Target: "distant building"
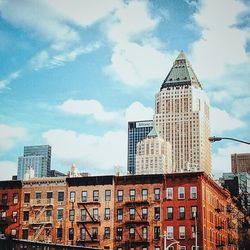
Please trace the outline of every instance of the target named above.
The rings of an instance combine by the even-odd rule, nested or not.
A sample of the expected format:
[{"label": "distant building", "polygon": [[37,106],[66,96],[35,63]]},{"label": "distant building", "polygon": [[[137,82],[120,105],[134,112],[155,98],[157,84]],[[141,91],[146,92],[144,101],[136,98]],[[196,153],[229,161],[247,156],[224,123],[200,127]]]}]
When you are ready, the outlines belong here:
[{"label": "distant building", "polygon": [[156,94],[155,103],[155,110],[154,123],[160,134],[165,140],[170,142],[172,147],[172,154],[173,172],[194,171],[204,171],[209,175],[211,172],[211,146],[208,140],[210,135],[209,116],[209,100],[193,70],[191,65],[183,52],[181,52],[174,62],[174,63],[171,69],[163,83],[158,94]]},{"label": "distant building", "polygon": [[146,137],[153,127],[153,121],[151,120],[146,120],[142,121],[134,121],[128,122],[128,151],[127,166],[127,170],[129,174],[135,174],[136,170],[136,147],[138,142],[142,140]]},{"label": "distant building", "polygon": [[250,153],[243,153],[239,154],[235,153],[236,154],[231,154],[231,168],[233,173],[248,172],[249,175],[250,173]]},{"label": "distant building", "polygon": [[49,173],[49,177],[62,177],[67,175],[57,170],[50,170]]},{"label": "distant building", "polygon": [[25,172],[28,167],[32,167],[34,170],[34,177],[45,177],[49,176],[49,172],[51,167],[51,146],[47,145],[41,145],[37,146],[25,146],[24,149],[24,155],[19,157],[18,158],[18,166],[17,179],[21,181],[24,177]]},{"label": "distant building", "polygon": [[150,132],[145,139],[137,143],[136,164],[136,174],[162,174],[166,173],[171,172],[172,164],[172,156],[171,147],[170,143],[165,141],[158,133],[157,129],[153,128]]}]

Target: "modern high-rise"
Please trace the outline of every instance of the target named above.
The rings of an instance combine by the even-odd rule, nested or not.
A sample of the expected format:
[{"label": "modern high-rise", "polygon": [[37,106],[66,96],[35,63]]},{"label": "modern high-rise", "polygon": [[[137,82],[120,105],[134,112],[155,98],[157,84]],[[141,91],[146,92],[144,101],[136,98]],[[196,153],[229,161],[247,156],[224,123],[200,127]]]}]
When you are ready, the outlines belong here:
[{"label": "modern high-rise", "polygon": [[153,127],[153,121],[151,120],[145,120],[143,121],[134,121],[128,122],[128,151],[127,166],[127,170],[129,174],[135,174],[136,164],[136,149],[137,143],[145,138],[147,138],[146,137]]},{"label": "modern high-rise", "polygon": [[49,176],[49,172],[51,168],[51,146],[47,145],[38,145],[34,146],[25,146],[24,148],[24,152],[23,156],[18,157],[18,168],[17,179],[21,181],[24,177],[25,172],[28,167],[32,167],[34,170],[34,176],[37,177],[45,177]]},{"label": "modern high-rise", "polygon": [[172,160],[171,147],[170,143],[165,141],[159,134],[156,128],[153,128],[150,132],[145,139],[137,143],[136,162],[136,174],[142,175],[145,174],[163,174],[168,173],[172,166]]},{"label": "modern high-rise", "polygon": [[249,175],[250,173],[250,153],[239,153],[241,154],[234,153],[236,154],[231,154],[231,165],[232,171],[233,173],[248,172]]},{"label": "modern high-rise", "polygon": [[160,91],[156,96],[155,101],[155,108],[154,123],[160,134],[166,141],[170,142],[172,149],[172,172],[193,171],[203,170],[210,175],[211,171],[211,147],[208,138],[210,136],[209,113],[209,101],[201,85],[194,72],[190,63],[182,51],[175,60],[171,69],[161,86]]}]

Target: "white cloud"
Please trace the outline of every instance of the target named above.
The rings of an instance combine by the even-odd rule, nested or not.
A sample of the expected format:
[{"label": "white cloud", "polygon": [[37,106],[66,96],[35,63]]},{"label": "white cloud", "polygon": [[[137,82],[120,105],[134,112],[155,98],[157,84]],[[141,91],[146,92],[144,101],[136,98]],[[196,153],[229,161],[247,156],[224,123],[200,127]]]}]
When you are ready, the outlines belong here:
[{"label": "white cloud", "polygon": [[119,117],[119,114],[115,112],[111,112],[105,111],[103,105],[99,102],[96,100],[74,100],[70,99],[65,101],[62,105],[58,106],[59,109],[64,112],[79,115],[88,116],[92,116],[95,120],[100,121],[109,122],[113,121]]},{"label": "white cloud", "polygon": [[249,96],[247,97],[237,98],[233,101],[232,106],[232,111],[235,115],[236,117],[240,117],[249,115],[250,113],[250,108],[249,110],[250,104],[250,98]]},{"label": "white cloud", "polygon": [[13,72],[6,78],[2,80],[0,80],[0,90],[6,88],[13,80],[17,79],[20,75],[20,71],[16,71],[14,72]]},{"label": "white cloud", "polygon": [[13,175],[17,175],[17,164],[16,162],[8,161],[0,161],[0,170],[1,174],[0,176],[0,180],[11,180]]},{"label": "white cloud", "polygon": [[97,22],[104,18],[115,9],[121,5],[121,1],[117,0],[108,0],[104,1],[94,0],[88,1],[90,0],[70,0],[72,1],[64,0],[47,0],[48,4],[59,14],[64,18],[74,22],[76,24],[80,25],[84,27],[92,25]]},{"label": "white cloud", "polygon": [[[227,65],[235,65],[249,62],[249,59],[245,49],[246,43],[249,36],[249,30],[242,30],[236,27],[237,19],[238,15],[248,9],[242,2],[234,0],[207,0],[202,2],[200,9],[194,16],[195,21],[202,29],[201,38],[193,44],[191,48],[192,50],[193,64],[198,76],[202,79],[215,79],[224,74],[227,69]],[[226,15],[222,14],[226,9]]]},{"label": "white cloud", "polygon": [[126,162],[126,150],[127,136],[126,131],[112,131],[108,132],[101,136],[97,136],[85,134],[77,134],[75,131],[58,129],[55,129],[47,131],[43,134],[44,139],[52,146],[54,158],[59,161],[63,165],[71,165],[73,161],[78,165],[82,165],[81,171],[88,171],[92,173],[95,171],[100,173],[107,172],[111,173],[115,165],[125,166]]},{"label": "white cloud", "polygon": [[213,154],[212,160],[213,164],[213,173],[217,175],[218,176],[222,174],[224,172],[231,172],[231,154],[238,153],[248,153],[250,152],[250,148],[249,145],[236,143],[228,143],[223,147],[218,148],[217,152]]},{"label": "white cloud", "polygon": [[159,81],[163,79],[167,69],[171,67],[173,57],[165,51],[161,50],[161,44],[159,40],[152,35],[152,31],[156,28],[160,20],[159,18],[154,18],[151,16],[147,2],[141,1],[129,1],[116,11],[113,18],[107,24],[106,30],[108,38],[114,45],[110,64],[105,68],[105,72],[115,79],[120,81],[125,84],[132,86],[139,86],[151,83],[154,81]]},{"label": "white cloud", "polygon": [[144,105],[139,102],[134,102],[126,109],[125,113],[125,117],[126,121],[133,121],[148,120],[152,120],[153,118],[154,111],[153,109],[149,107],[145,107]]},{"label": "white cloud", "polygon": [[26,129],[21,127],[17,127],[11,126],[4,124],[0,124],[0,154],[2,154],[7,151],[13,148],[18,141],[24,137],[25,137],[26,133]]},{"label": "white cloud", "polygon": [[222,132],[230,130],[238,129],[244,127],[246,124],[242,121],[238,119],[233,117],[228,113],[224,110],[222,110],[216,107],[211,107],[210,110],[210,117],[211,127],[211,131],[213,135],[220,135]]}]

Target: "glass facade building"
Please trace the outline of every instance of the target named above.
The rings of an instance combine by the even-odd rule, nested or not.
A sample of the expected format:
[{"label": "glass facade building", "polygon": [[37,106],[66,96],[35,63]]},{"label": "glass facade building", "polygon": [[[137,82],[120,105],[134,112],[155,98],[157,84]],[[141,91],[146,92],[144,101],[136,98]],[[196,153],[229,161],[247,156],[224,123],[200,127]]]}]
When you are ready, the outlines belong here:
[{"label": "glass facade building", "polygon": [[146,120],[142,121],[134,121],[128,122],[128,151],[127,166],[127,170],[129,174],[135,174],[136,166],[136,147],[138,142],[141,141],[146,138],[150,131],[152,130],[153,126],[153,121],[151,120]]},{"label": "glass facade building", "polygon": [[31,166],[34,170],[35,177],[47,177],[51,168],[51,146],[47,145],[39,145],[37,146],[25,146],[24,149],[24,155],[19,157],[18,158],[18,169],[17,178],[18,180],[22,180],[24,178],[24,174],[27,168],[27,167]]}]

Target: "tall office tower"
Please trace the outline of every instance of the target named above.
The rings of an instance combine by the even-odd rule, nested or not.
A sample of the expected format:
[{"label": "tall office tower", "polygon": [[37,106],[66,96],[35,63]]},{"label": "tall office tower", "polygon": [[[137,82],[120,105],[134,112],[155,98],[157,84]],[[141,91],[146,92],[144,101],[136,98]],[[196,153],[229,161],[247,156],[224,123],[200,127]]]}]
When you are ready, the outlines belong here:
[{"label": "tall office tower", "polygon": [[241,154],[234,153],[236,154],[231,154],[231,168],[233,173],[248,172],[249,175],[250,173],[250,153],[239,153]]},{"label": "tall office tower", "polygon": [[127,166],[127,170],[129,174],[135,174],[136,164],[136,147],[137,143],[145,138],[147,138],[146,137],[153,127],[153,121],[151,120],[145,120],[143,121],[138,121],[128,122],[128,151]]},{"label": "tall office tower", "polygon": [[19,157],[18,158],[18,168],[17,179],[21,181],[24,177],[25,172],[28,167],[32,167],[34,170],[34,176],[37,177],[45,177],[49,176],[49,172],[51,168],[51,146],[47,145],[40,145],[36,146],[25,146],[24,149],[24,155]]},{"label": "tall office tower", "polygon": [[158,133],[157,129],[153,128],[150,132],[145,139],[137,143],[136,164],[136,174],[142,175],[143,174],[164,174],[170,172],[172,160],[171,147],[170,143],[165,141]]},{"label": "tall office tower", "polygon": [[171,143],[172,149],[172,163],[173,165],[172,172],[193,171],[202,170],[209,174],[211,173],[211,147],[208,138],[210,136],[209,115],[209,101],[201,85],[184,53],[182,51],[178,56],[162,85],[160,91],[156,96],[155,103],[155,114],[154,119],[155,125],[163,138]]}]

